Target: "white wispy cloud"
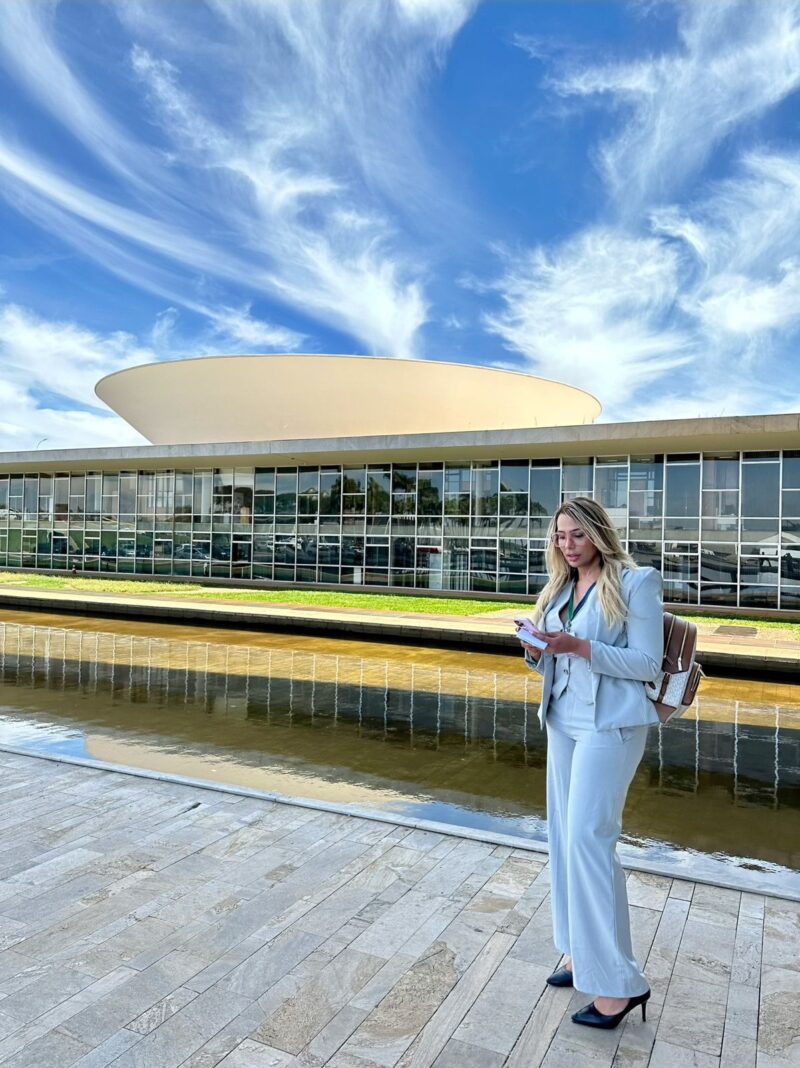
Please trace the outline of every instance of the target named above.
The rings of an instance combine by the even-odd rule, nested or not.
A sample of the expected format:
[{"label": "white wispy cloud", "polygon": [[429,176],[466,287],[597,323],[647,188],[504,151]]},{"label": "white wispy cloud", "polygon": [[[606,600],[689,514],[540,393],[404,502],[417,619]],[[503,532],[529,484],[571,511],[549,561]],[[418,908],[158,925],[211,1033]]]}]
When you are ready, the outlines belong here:
[{"label": "white wispy cloud", "polygon": [[653,228],[680,241],[696,262],[697,270],[691,286],[681,295],[681,307],[696,319],[703,329],[722,343],[725,334],[732,340],[751,337],[767,332],[792,329],[800,314],[800,155],[760,151],[747,153],[735,175],[712,186],[706,198],[685,208],[672,207],[652,213]]},{"label": "white wispy cloud", "polygon": [[[587,387],[605,402],[605,418],[659,417],[759,410],[796,410],[800,402],[800,372],[786,356],[800,329],[800,156],[785,149],[744,148],[726,179],[707,180],[702,169],[722,138],[741,130],[800,87],[800,3],[790,0],[754,5],[728,0],[713,4],[696,0],[678,5],[678,46],[661,54],[622,64],[574,63],[549,81],[558,94],[598,99],[614,108],[618,126],[600,147],[599,156],[609,195],[605,218],[555,244],[505,256],[505,270],[497,285],[503,310],[485,316],[485,323],[536,372]],[[549,58],[539,47],[535,59]]]},{"label": "white wispy cloud", "polygon": [[665,319],[675,299],[679,284],[680,256],[665,240],[627,236],[612,229],[594,228],[551,251],[540,248],[524,255],[508,257],[507,271],[498,285],[506,309],[501,313],[485,316],[488,328],[502,337],[508,346],[526,357],[539,375],[580,385],[596,395],[610,408],[617,408],[640,388],[691,359],[693,342],[688,332],[665,326]]},{"label": "white wispy cloud", "polygon": [[0,48],[7,68],[39,103],[73,133],[76,138],[112,168],[122,172],[132,179],[140,173],[141,159],[137,161],[135,146],[86,89],[73,71],[54,41],[50,29],[56,14],[58,0],[38,0],[37,4],[25,0],[5,0],[0,6]]},{"label": "white wispy cloud", "polygon": [[212,323],[218,347],[220,339],[227,339],[240,351],[250,352],[275,351],[290,351],[299,349],[305,337],[301,333],[277,326],[253,316],[249,305],[238,307],[207,308],[206,314]]},{"label": "white wispy cloud", "polygon": [[290,341],[295,348],[303,335],[292,336],[251,315],[249,307],[230,307],[209,315],[205,331],[181,331],[180,312],[174,307],[165,308],[157,317],[145,341],[126,331],[96,332],[70,320],[49,320],[25,307],[7,302],[0,304],[0,452],[32,449],[43,438],[42,448],[77,448],[147,443],[145,438],[109,410],[94,392],[95,383],[107,374],[160,359],[266,348],[282,351]]},{"label": "white wispy cloud", "polygon": [[95,227],[102,233],[111,234],[127,242],[141,246],[162,257],[180,262],[187,266],[238,282],[248,277],[247,266],[236,257],[226,253],[180,228],[87,190],[84,186],[57,174],[51,165],[29,152],[0,143],[0,166],[12,188],[7,192],[13,198],[16,189],[16,204],[34,203],[25,199],[26,192],[39,197],[41,203],[50,204],[66,213]]},{"label": "white wispy cloud", "polygon": [[[498,285],[505,311],[486,317],[486,324],[539,373],[584,385],[604,400],[608,417],[631,418],[636,411],[653,410],[646,387],[657,383],[660,409],[669,395],[671,412],[734,411],[740,402],[745,410],[787,410],[800,401],[800,369],[786,359],[786,348],[800,329],[800,156],[749,153],[734,176],[710,186],[696,202],[655,210],[636,235],[616,227],[589,229],[551,250],[539,249],[510,259]],[[680,367],[685,400],[674,395],[675,370]]]},{"label": "white wispy cloud", "polygon": [[675,5],[678,11],[678,46],[640,60],[576,66],[552,77],[550,86],[564,96],[594,97],[619,109],[621,118],[617,131],[601,145],[598,152],[601,169],[617,202],[628,212],[672,196],[691,175],[704,165],[713,149],[736,128],[759,117],[800,87],[800,2],[796,0],[771,0],[755,3],[750,0],[686,0]]},{"label": "white wispy cloud", "polygon": [[[218,308],[208,308],[211,320],[237,324],[241,341],[284,348],[298,333],[273,324],[258,325],[240,311],[242,291],[274,298],[352,336],[367,351],[407,357],[418,352],[418,335],[428,316],[425,269],[401,236],[400,215],[419,209],[434,216],[442,201],[435,175],[419,145],[415,100],[478,0],[354,0],[346,4],[320,4],[315,0],[210,0],[191,9],[191,16],[203,18],[205,32],[194,53],[185,47],[187,7],[180,5],[184,33],[176,32],[176,8],[151,2],[119,3],[113,7],[130,34],[130,70],[155,133],[148,143],[101,107],[98,89],[86,81],[58,34],[58,0],[35,5],[9,0],[4,26],[11,67],[21,85],[114,174],[116,185],[102,190],[75,180],[57,157],[41,158],[26,144],[5,138],[0,155],[9,200],[41,226],[57,227],[61,237],[120,276],[185,307],[198,309],[198,273],[236,289],[235,300],[220,293]],[[39,85],[42,67],[54,71],[53,86]],[[209,63],[213,68],[218,92],[210,92]]]},{"label": "white wispy cloud", "polygon": [[155,353],[127,332],[98,334],[69,321],[47,321],[26,308],[7,303],[0,305],[0,412],[0,451],[14,451],[34,448],[39,440],[45,436],[47,449],[145,443],[144,439],[124,421],[111,413],[94,394],[94,385],[99,378],[114,371],[155,359]]}]

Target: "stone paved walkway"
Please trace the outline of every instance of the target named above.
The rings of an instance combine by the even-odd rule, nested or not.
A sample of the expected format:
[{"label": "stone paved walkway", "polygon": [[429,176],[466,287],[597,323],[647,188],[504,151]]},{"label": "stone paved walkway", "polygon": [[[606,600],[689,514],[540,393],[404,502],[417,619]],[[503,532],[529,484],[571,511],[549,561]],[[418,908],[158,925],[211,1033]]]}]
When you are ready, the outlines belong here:
[{"label": "stone paved walkway", "polygon": [[773,1068],[800,1064],[800,903],[634,872],[628,874],[634,947],[652,986],[646,1024],[636,1009],[617,1030],[602,1032],[572,1024],[569,1014],[597,993],[549,988],[544,979],[560,962],[552,941],[547,856],[341,815],[0,752],[0,1063],[6,1068],[212,1068],[320,1068],[500,1068],[611,1066]]}]

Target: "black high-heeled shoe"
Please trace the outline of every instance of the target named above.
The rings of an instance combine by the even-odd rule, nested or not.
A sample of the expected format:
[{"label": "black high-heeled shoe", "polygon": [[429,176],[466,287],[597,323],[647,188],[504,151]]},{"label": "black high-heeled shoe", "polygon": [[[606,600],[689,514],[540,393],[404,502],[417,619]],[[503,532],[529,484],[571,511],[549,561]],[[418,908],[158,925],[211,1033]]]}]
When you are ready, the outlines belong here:
[{"label": "black high-heeled shoe", "polygon": [[573,985],[573,972],[565,967],[556,971],[546,978],[546,982],[550,985],[558,987],[569,987]]},{"label": "black high-heeled shoe", "polygon": [[628,1012],[638,1005],[642,1006],[642,1019],[646,1022],[646,1003],[652,992],[648,989],[643,994],[630,998],[627,1006],[618,1013],[606,1015],[598,1011],[593,1002],[572,1014],[571,1019],[577,1023],[599,1028],[610,1029],[616,1028]]}]

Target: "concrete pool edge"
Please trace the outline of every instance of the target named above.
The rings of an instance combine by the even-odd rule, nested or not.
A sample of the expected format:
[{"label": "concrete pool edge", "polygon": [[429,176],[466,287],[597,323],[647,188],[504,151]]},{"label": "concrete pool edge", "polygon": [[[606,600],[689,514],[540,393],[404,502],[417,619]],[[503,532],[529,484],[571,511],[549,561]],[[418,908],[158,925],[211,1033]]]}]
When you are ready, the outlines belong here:
[{"label": "concrete pool edge", "polygon": [[[387,813],[367,808],[285,795],[185,776],[126,766],[98,760],[40,751],[0,744],[0,752],[62,764],[74,765],[114,774],[120,774],[269,802],[362,819],[506,847],[550,856],[547,843],[528,838]],[[681,864],[675,861],[645,859],[631,855],[630,849],[620,845],[617,851],[622,866],[629,870],[787,900],[800,902],[800,873],[790,873],[797,887],[781,888],[769,885],[769,873],[732,871],[714,875],[694,868],[690,862]]]}]

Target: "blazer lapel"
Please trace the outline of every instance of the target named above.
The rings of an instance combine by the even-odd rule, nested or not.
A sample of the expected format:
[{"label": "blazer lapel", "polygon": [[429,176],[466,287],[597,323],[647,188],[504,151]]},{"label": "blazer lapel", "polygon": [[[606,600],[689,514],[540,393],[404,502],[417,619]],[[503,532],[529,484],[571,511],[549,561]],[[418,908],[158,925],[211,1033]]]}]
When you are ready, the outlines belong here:
[{"label": "blazer lapel", "polygon": [[562,607],[567,603],[571,586],[569,582],[551,605],[548,611],[554,611],[558,614]]},{"label": "blazer lapel", "polygon": [[601,633],[605,628],[605,619],[599,599],[596,588],[593,591],[590,603],[591,610],[594,614],[593,621],[593,638],[596,640],[601,640]]},{"label": "blazer lapel", "polygon": [[569,599],[569,588],[571,584],[569,581],[555,600],[550,602],[550,605],[546,613],[546,617],[542,623],[547,623],[547,617],[550,613],[554,613],[556,617],[553,625],[557,631],[561,620],[559,614]]}]

